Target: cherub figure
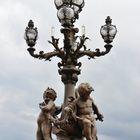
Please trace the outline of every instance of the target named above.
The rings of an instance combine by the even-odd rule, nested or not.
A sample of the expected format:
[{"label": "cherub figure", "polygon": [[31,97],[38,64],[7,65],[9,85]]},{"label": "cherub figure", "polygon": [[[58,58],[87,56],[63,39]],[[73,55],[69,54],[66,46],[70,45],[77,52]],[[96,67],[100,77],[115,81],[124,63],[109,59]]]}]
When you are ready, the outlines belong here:
[{"label": "cherub figure", "polygon": [[[88,140],[97,140],[97,134],[96,125],[95,123],[96,119],[100,119],[98,120],[103,121],[103,116],[99,111],[97,107],[94,103],[93,99],[90,96],[91,92],[95,90],[87,83],[83,83],[79,85],[78,89],[79,97],[76,99],[64,109],[67,114],[72,114],[69,116],[73,116],[74,119],[78,121],[77,122],[82,131],[82,135]],[[96,116],[98,118],[95,118],[95,114]]]},{"label": "cherub figure", "polygon": [[52,124],[55,120],[56,115],[57,115],[61,112],[61,108],[60,107],[56,107],[55,103],[54,102],[57,96],[56,91],[51,88],[48,87],[44,92],[43,97],[44,102],[40,103],[39,106],[41,110],[41,111],[38,118],[37,123],[38,126],[36,135],[36,139],[39,140],[52,140],[51,131],[52,133]]}]

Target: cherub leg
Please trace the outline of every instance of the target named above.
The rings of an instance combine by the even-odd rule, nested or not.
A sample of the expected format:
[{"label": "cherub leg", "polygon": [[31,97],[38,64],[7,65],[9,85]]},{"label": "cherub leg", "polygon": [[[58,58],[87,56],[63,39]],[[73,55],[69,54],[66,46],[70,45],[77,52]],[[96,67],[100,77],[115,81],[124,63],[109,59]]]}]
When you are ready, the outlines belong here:
[{"label": "cherub leg", "polygon": [[91,133],[93,140],[97,140],[97,130],[95,125],[92,125],[91,132]]},{"label": "cherub leg", "polygon": [[40,126],[38,125],[37,131],[36,134],[36,140],[43,140],[43,137]]},{"label": "cherub leg", "polygon": [[86,138],[88,140],[93,140],[91,133],[91,128],[92,126],[91,121],[90,121],[86,119],[83,121],[83,134]]},{"label": "cherub leg", "polygon": [[43,122],[41,128],[44,140],[53,140],[51,136],[52,127],[50,123],[46,122]]}]

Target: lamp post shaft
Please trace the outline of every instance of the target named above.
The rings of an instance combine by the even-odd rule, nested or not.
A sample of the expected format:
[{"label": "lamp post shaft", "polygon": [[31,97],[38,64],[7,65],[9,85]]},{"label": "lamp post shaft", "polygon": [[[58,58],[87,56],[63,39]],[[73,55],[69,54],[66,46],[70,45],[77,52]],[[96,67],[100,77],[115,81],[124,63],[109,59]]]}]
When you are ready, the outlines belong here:
[{"label": "lamp post shaft", "polygon": [[75,35],[78,31],[78,29],[76,28],[63,28],[62,27],[61,32],[64,36],[64,50],[65,54],[60,64],[59,75],[60,73],[62,81],[64,84],[65,88],[64,103],[64,107],[66,106],[68,101],[68,97],[74,97],[75,99],[75,90],[74,92],[76,83],[78,80],[78,74],[80,74],[80,69],[76,67],[77,65],[77,59],[75,59],[73,55],[75,47],[76,39]]},{"label": "lamp post shaft", "polygon": [[68,101],[68,97],[74,97],[75,99],[75,84],[71,83],[67,83],[66,85],[65,83],[64,97],[64,103],[63,101],[65,107],[66,105],[67,107]]}]

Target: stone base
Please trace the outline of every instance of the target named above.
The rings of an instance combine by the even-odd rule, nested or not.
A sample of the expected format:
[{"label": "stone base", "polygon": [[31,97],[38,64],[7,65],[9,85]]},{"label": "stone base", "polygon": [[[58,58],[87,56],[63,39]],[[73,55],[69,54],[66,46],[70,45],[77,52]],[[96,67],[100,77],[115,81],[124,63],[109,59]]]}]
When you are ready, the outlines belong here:
[{"label": "stone base", "polygon": [[66,136],[62,135],[64,136],[60,135],[57,135],[57,140],[85,140],[85,138],[78,138],[70,136]]},{"label": "stone base", "polygon": [[[72,120],[70,121],[68,122],[70,123],[65,122],[61,122],[61,125],[53,126],[53,134],[55,134],[57,138],[57,140],[86,140],[86,139],[82,133],[82,129],[81,129],[76,121]],[[95,134],[93,138],[92,136],[92,140],[98,140],[97,136]]]},{"label": "stone base", "polygon": [[74,136],[72,136],[65,131],[65,130],[54,128],[53,131],[57,138],[57,140],[87,140],[83,137],[79,137],[81,138]]}]

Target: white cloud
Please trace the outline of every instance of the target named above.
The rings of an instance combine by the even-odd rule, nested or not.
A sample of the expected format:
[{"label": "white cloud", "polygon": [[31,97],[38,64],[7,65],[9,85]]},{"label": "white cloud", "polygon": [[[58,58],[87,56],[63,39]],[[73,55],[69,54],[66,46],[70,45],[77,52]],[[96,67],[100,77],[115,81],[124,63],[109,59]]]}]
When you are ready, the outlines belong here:
[{"label": "white cloud", "polygon": [[[106,140],[104,139],[113,140],[133,140],[131,139],[140,140],[139,129],[139,124],[140,112],[138,108],[140,105],[139,101],[140,65],[139,57],[140,53],[140,45],[139,36],[140,32],[139,27],[140,22],[139,15],[139,7],[140,3],[139,0],[119,0],[115,1],[111,0],[93,0],[95,1],[87,0],[85,7],[81,13],[79,19],[75,25],[80,28],[83,23],[86,27],[86,35],[92,40],[87,43],[89,48],[93,50],[96,48],[103,48],[104,43],[99,33],[100,26],[104,24],[104,19],[109,15],[111,16],[118,29],[118,33],[114,41],[114,46],[109,54],[104,57],[97,58],[97,59],[88,61],[86,57],[79,60],[83,62],[82,69],[78,84],[84,81],[91,83],[95,89],[95,91],[92,95],[101,112],[103,112],[105,118],[103,123],[97,123],[99,128],[98,131],[99,135],[99,139]],[[33,19],[39,31],[39,39],[36,46],[37,50],[53,50],[52,46],[47,43],[50,38],[50,30],[51,26],[56,26],[56,36],[61,38],[61,43],[63,39],[59,32],[60,24],[57,19],[55,6],[54,6],[53,1],[43,0],[39,1],[15,0],[8,0],[4,1],[0,0],[0,15],[1,19],[0,26],[1,30],[0,37],[0,44],[1,48],[0,55],[0,62],[1,66],[0,73],[0,124],[0,140],[31,139],[35,139],[36,119],[39,111],[38,104],[42,99],[42,92],[49,86],[57,90],[58,97],[56,103],[60,105],[63,100],[63,96],[64,88],[57,71],[57,64],[60,59],[53,59],[52,62],[46,62],[31,58],[26,50],[26,44],[23,38],[25,28],[29,20]],[[7,130],[11,129],[11,125],[13,129],[11,132]]]}]

